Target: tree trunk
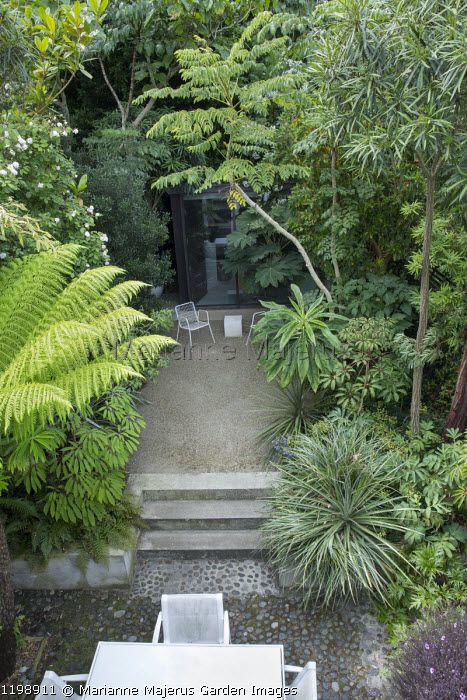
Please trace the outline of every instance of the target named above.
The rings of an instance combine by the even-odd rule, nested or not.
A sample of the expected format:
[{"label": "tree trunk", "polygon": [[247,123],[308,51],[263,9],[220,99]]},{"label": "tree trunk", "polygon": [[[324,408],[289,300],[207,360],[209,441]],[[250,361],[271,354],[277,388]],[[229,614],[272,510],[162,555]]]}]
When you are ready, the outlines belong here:
[{"label": "tree trunk", "polygon": [[233,184],[232,188],[238,192],[245,202],[279,233],[284,236],[294,244],[301,256],[309,273],[317,287],[321,290],[329,304],[333,304],[333,300],[329,291],[319,277],[314,268],[308,255],[300,242],[296,237],[283,227],[276,221],[264,210],[248,196],[238,184]]},{"label": "tree trunk", "polygon": [[423,371],[423,367],[420,357],[427,328],[428,320],[429,298],[430,268],[430,255],[433,225],[435,184],[437,167],[426,172],[427,182],[425,224],[424,231],[420,288],[420,302],[419,321],[415,346],[417,361],[413,374],[412,396],[411,401],[411,428],[414,433],[418,434],[420,430],[420,413]]},{"label": "tree trunk", "polygon": [[462,432],[465,431],[467,415],[467,345],[465,345],[463,355],[458,374],[454,395],[452,400],[451,407],[445,422],[445,433],[452,428],[456,428]]},{"label": "tree trunk", "polygon": [[14,671],[16,659],[16,642],[14,633],[15,611],[13,589],[10,574],[10,561],[5,529],[2,521],[0,519],[0,682],[5,681]]},{"label": "tree trunk", "polygon": [[337,216],[338,197],[336,173],[337,151],[336,147],[334,146],[331,152],[331,182],[333,194],[332,197],[332,201],[333,225],[331,233],[331,259],[337,284],[339,287],[341,280],[341,275],[336,252],[336,239],[334,230],[335,220]]}]

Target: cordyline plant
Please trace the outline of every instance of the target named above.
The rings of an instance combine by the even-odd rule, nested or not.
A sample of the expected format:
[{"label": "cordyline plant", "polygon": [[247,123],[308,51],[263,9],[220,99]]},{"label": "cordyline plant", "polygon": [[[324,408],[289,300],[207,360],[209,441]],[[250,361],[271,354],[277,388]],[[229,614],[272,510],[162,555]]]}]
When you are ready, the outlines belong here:
[{"label": "cordyline plant", "polygon": [[[316,111],[320,111],[320,122],[330,124],[343,146],[345,157],[367,172],[372,169],[379,173],[389,164],[405,161],[417,163],[426,186],[425,224],[420,282],[420,314],[415,346],[419,360],[414,367],[411,408],[411,425],[414,432],[419,433],[424,343],[428,323],[430,272],[429,266],[436,192],[441,182],[449,182],[453,193],[460,197],[466,194],[467,188],[461,162],[465,132],[465,92],[463,88],[467,66],[465,59],[465,4],[460,0],[369,0],[365,2],[341,0],[322,4],[320,11],[325,15],[321,33],[313,37],[316,60],[311,59],[309,69],[317,84],[325,87]],[[320,61],[320,56],[327,53],[329,45],[340,47],[334,54],[332,63]]]},{"label": "cordyline plant", "polygon": [[300,435],[293,439],[287,449],[287,454],[279,465],[280,477],[270,500],[271,512],[263,528],[265,544],[269,548],[272,560],[280,570],[293,572],[296,585],[303,591],[305,603],[315,606],[326,606],[350,599],[356,600],[363,594],[368,594],[379,600],[385,601],[387,588],[398,574],[404,576],[400,567],[404,560],[398,548],[389,538],[396,539],[401,531],[406,530],[396,518],[395,507],[400,498],[393,486],[397,471],[401,468],[362,422],[344,425],[331,425],[328,432],[318,437]]},{"label": "cordyline plant", "polygon": [[[265,123],[270,106],[278,101],[278,96],[300,85],[300,75],[284,72],[284,48],[289,40],[285,34],[304,19],[285,16],[281,24],[280,16],[265,12],[258,15],[245,30],[225,58],[200,39],[199,48],[176,51],[176,56],[181,69],[182,85],[175,89],[169,87],[150,90],[135,101],[173,98],[191,102],[193,108],[179,110],[163,115],[149,131],[148,136],[152,137],[168,133],[192,154],[201,158],[199,164],[156,180],[154,186],[160,188],[173,187],[185,182],[202,192],[215,184],[225,183],[229,205],[234,209],[238,204],[249,206],[276,231],[287,239],[296,247],[313,281],[328,302],[332,302],[330,291],[321,280],[300,241],[265,211],[245,190],[245,182],[257,193],[271,191],[277,184],[305,174],[306,170],[293,161],[282,163],[275,157],[275,126]],[[274,27],[280,24],[285,36],[269,38],[268,26],[274,17]],[[207,155],[212,156],[208,165],[201,161]],[[258,75],[268,76],[259,80]]]}]

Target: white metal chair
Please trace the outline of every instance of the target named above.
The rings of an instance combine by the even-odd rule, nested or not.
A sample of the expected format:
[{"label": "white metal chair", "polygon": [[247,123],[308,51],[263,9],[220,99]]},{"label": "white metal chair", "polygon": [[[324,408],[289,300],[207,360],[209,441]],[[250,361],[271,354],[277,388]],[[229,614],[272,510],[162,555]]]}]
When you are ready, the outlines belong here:
[{"label": "white metal chair", "polygon": [[299,700],[317,700],[316,662],[308,662],[303,668],[301,667],[285,665],[285,672],[297,674],[295,678],[289,687],[298,689],[295,697]]},{"label": "white metal chair", "polygon": [[88,674],[73,675],[63,676],[59,676],[52,671],[46,671],[41,684],[41,689],[38,695],[36,695],[36,700],[49,700],[53,697],[57,700],[64,700],[69,698],[73,698],[73,700],[78,700],[82,697],[74,691],[71,695],[68,691],[65,693],[63,688],[70,686],[70,683],[75,682],[83,682],[88,680]]},{"label": "white metal chair", "polygon": [[250,327],[249,330],[245,343],[246,346],[250,340],[251,335],[257,323],[260,316],[264,315],[265,311],[254,312],[253,314]]},{"label": "white metal chair", "polygon": [[228,613],[223,608],[223,599],[222,594],[183,594],[179,595],[161,595],[161,611],[158,616],[152,642],[158,644],[162,626],[164,643],[176,644],[181,643],[230,644],[230,634]]},{"label": "white metal chair", "polygon": [[[199,330],[206,327],[209,328],[214,344],[215,340],[210,324],[209,315],[206,310],[197,311],[194,302],[191,301],[186,303],[175,306],[175,312],[178,324],[176,340],[178,340],[180,329],[187,330],[189,335],[190,348],[192,345],[192,339],[191,335],[192,331]],[[201,313],[206,314],[206,320],[200,320],[199,314]]]}]

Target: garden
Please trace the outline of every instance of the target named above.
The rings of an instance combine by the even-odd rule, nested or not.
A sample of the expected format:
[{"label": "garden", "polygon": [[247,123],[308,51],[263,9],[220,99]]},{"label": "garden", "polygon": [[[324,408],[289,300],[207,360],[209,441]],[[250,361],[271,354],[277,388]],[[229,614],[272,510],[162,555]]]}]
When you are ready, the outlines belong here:
[{"label": "garden", "polygon": [[[147,411],[168,421],[163,401],[144,408],[144,390],[168,370],[176,347],[173,308],[182,299],[169,197],[174,191],[199,195],[216,188],[235,220],[216,273],[222,280],[233,277],[261,311],[249,341],[260,375],[258,407],[242,418],[256,438],[264,469],[276,473],[260,532],[267,575],[288,578],[285,590],[264,583],[258,564],[232,562],[230,569],[215,559],[189,565],[192,587],[210,572],[232,598],[233,639],[286,643],[299,661],[325,637],[322,698],[390,697],[405,700],[463,700],[467,697],[465,544],[467,539],[467,407],[466,62],[465,4],[458,0],[200,0],[88,0],[84,2],[3,0],[0,8],[0,683],[26,675],[17,671],[33,633],[53,634],[48,661],[58,660],[61,623],[74,635],[71,606],[82,611],[80,642],[85,655],[87,635],[147,641],[154,591],[145,587],[145,563],[139,560],[128,607],[116,592],[13,592],[11,561],[22,556],[40,571],[54,555],[75,551],[80,563],[107,561],[109,548],[131,548],[144,524],[140,505],[128,488],[128,462],[137,455]],[[355,666],[363,653],[350,630],[353,622],[385,653],[377,658],[384,684],[367,686],[364,671],[342,684],[331,669],[344,661],[338,631],[348,625],[349,658]],[[247,583],[242,599],[229,586],[237,577],[239,590]],[[167,453],[162,430],[157,454]],[[384,629],[385,643],[371,631]]]}]

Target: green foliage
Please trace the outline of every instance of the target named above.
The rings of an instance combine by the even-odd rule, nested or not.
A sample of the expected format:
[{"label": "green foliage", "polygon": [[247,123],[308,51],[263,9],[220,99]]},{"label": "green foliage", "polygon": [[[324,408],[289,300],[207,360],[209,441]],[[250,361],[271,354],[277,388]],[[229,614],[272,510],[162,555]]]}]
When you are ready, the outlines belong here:
[{"label": "green foliage", "polygon": [[[249,293],[259,293],[272,287],[287,285],[300,279],[303,275],[303,263],[301,258],[286,239],[272,229],[249,208],[237,218],[237,230],[228,235],[228,241],[225,255],[224,268],[228,274],[239,274],[242,281],[242,288]],[[279,202],[271,207],[271,216],[277,220],[286,220],[284,202]]]},{"label": "green foliage", "polygon": [[336,354],[336,360],[329,370],[322,375],[321,386],[333,391],[338,404],[350,412],[360,413],[368,401],[380,400],[386,403],[398,403],[408,390],[409,378],[402,361],[394,349],[394,323],[390,318],[352,318],[339,335],[340,346]]},{"label": "green foliage", "polygon": [[279,304],[275,302],[260,302],[267,310],[254,328],[254,344],[263,344],[264,350],[259,360],[259,365],[264,369],[268,381],[278,379],[282,387],[286,387],[295,379],[302,384],[306,382],[316,392],[320,382],[320,374],[331,368],[331,352],[339,347],[337,336],[332,332],[335,322],[342,318],[327,310],[327,306],[321,296],[310,303],[306,302],[301,291],[295,284],[290,287],[293,295],[289,298],[290,306]]},{"label": "green foliage", "polygon": [[[430,316],[436,335],[441,354],[459,354],[465,340],[465,320],[467,316],[467,298],[465,292],[465,280],[467,276],[467,236],[464,223],[451,216],[436,216],[433,223],[433,234],[430,261],[433,285],[430,291]],[[414,229],[412,234],[417,246],[406,265],[409,272],[418,278],[421,270],[424,220],[422,220]]]},{"label": "green foliage", "polygon": [[329,424],[324,433],[317,437],[301,435],[295,438],[288,448],[289,456],[285,456],[279,465],[280,477],[271,500],[272,511],[264,527],[265,541],[271,552],[272,559],[280,569],[295,571],[297,585],[302,589],[305,601],[313,605],[329,605],[343,599],[355,599],[366,593],[383,600],[387,597],[387,587],[395,578],[403,561],[399,550],[389,539],[399,536],[404,527],[397,519],[394,509],[400,498],[394,486],[397,471],[401,466],[379,439],[372,437],[369,429],[360,422],[343,425]]},{"label": "green foliage", "polygon": [[290,383],[285,389],[274,383],[269,392],[262,395],[261,404],[257,411],[258,419],[263,426],[258,435],[260,443],[266,445],[271,450],[277,451],[279,446],[278,442],[283,440],[287,443],[290,438],[301,433],[305,433],[312,423],[329,409],[329,398],[321,392],[317,393],[312,391],[305,385],[295,380]]},{"label": "green foliage", "polygon": [[[13,209],[19,204],[25,230],[30,230],[32,218],[36,220],[38,230],[51,233],[56,240],[65,243],[76,243],[81,245],[79,270],[98,265],[109,260],[102,232],[95,230],[96,214],[92,205],[86,208],[81,197],[84,183],[78,186],[76,170],[70,158],[65,155],[61,144],[70,140],[73,131],[57,117],[44,118],[36,117],[32,119],[27,113],[14,110],[3,114],[0,129],[0,197],[5,201],[12,197],[16,202],[8,207]],[[19,241],[17,236],[12,236],[10,220],[10,233],[0,240],[0,252],[5,253],[4,260],[8,261],[17,256],[37,250],[36,241]]]},{"label": "green foliage", "polygon": [[139,338],[137,343],[129,344],[127,340],[131,329],[147,317],[125,305],[143,287],[142,283],[128,281],[112,286],[116,277],[123,272],[118,268],[106,267],[85,271],[68,284],[79,250],[76,246],[68,245],[14,261],[0,270],[0,422],[3,432],[12,432],[17,437],[29,437],[35,424],[42,426],[58,417],[63,420],[74,410],[84,411],[92,399],[101,395],[115,384],[138,374],[144,364],[157,356],[162,349],[174,343],[169,338],[158,336]]},{"label": "green foliage", "polygon": [[56,6],[48,6],[39,2],[29,3],[8,3],[8,11],[9,32],[2,35],[7,48],[13,48],[14,37],[21,36],[20,47],[15,50],[13,64],[10,59],[2,69],[13,66],[14,70],[9,76],[12,83],[8,84],[7,96],[13,104],[20,104],[38,111],[43,111],[55,101],[78,71],[89,76],[85,68],[85,49],[92,41],[96,30],[103,18],[109,0],[90,0],[84,5],[77,1],[72,4],[61,3]]},{"label": "green foliage", "polygon": [[[208,157],[213,156],[211,160],[155,180],[155,186],[165,188],[186,182],[201,191],[217,183],[233,184],[247,181],[255,192],[270,190],[277,180],[286,181],[303,172],[294,162],[278,164],[274,156],[275,129],[265,123],[263,118],[279,93],[296,83],[296,76],[283,74],[283,50],[287,43],[287,36],[268,38],[259,34],[271,20],[271,14],[266,12],[258,15],[247,27],[225,57],[214,50],[204,41],[200,39],[198,48],[177,50],[176,57],[181,69],[182,85],[176,89],[168,88],[148,90],[143,97],[160,100],[169,98],[187,100],[193,105],[193,109],[182,109],[162,116],[150,130],[148,135],[154,137],[168,132],[192,154]],[[231,189],[231,207],[237,201]],[[206,106],[194,106],[206,102]]]},{"label": "green foliage", "polygon": [[405,554],[411,566],[407,568],[408,578],[399,578],[388,588],[388,600],[395,610],[380,610],[381,617],[391,623],[391,629],[395,635],[400,632],[399,623],[406,623],[416,611],[441,605],[447,602],[465,602],[467,594],[467,585],[462,553],[467,537],[465,525],[465,504],[467,480],[467,444],[458,433],[452,430],[451,441],[442,444],[429,423],[423,423],[420,437],[409,436],[408,440],[401,442],[399,449],[404,458],[405,465],[399,476],[399,489],[403,498],[397,509],[401,521],[408,529],[405,535]]},{"label": "green foliage", "polygon": [[162,248],[168,239],[168,216],[156,208],[148,195],[146,186],[151,168],[160,167],[161,158],[165,157],[167,148],[157,149],[146,146],[150,142],[135,131],[103,128],[86,139],[86,148],[75,156],[89,171],[88,190],[89,199],[102,215],[99,224],[104,234],[112,260],[126,269],[130,277],[136,278],[153,285],[169,283],[173,277],[170,254]]},{"label": "green foliage", "polygon": [[388,318],[392,320],[396,331],[404,331],[411,325],[413,310],[411,299],[412,288],[399,277],[393,274],[383,274],[367,273],[364,277],[351,279],[342,286],[341,297],[343,301],[345,314],[353,318],[362,317]]}]

